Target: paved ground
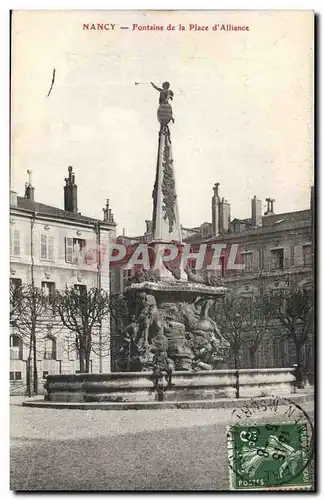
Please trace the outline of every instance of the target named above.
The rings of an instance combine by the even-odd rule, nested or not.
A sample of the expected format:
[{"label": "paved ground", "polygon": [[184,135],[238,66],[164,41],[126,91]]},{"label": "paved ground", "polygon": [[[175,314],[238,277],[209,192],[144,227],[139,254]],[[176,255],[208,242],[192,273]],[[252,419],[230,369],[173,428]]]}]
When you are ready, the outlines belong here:
[{"label": "paved ground", "polygon": [[[185,490],[228,490],[228,471],[226,441],[226,425],[235,419],[231,410],[142,410],[138,411],[64,410],[20,407],[22,398],[13,396],[11,408],[11,489],[18,490]],[[308,403],[303,407],[309,415],[313,415],[312,404]]]}]

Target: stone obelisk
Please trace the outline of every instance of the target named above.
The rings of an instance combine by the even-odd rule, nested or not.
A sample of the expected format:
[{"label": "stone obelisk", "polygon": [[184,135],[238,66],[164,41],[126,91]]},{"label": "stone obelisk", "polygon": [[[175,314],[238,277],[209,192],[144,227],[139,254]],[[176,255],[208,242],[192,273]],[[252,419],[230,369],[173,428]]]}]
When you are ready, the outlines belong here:
[{"label": "stone obelisk", "polygon": [[158,149],[157,156],[156,175],[153,193],[152,239],[153,243],[157,242],[165,243],[174,242],[181,243],[181,229],[179,217],[178,204],[174,171],[174,165],[172,153],[172,144],[169,126],[170,121],[173,121],[172,110],[169,100],[173,98],[173,92],[170,90],[168,82],[164,82],[161,89],[152,83],[152,86],[160,93],[158,110],[157,115],[160,126],[158,140]]}]

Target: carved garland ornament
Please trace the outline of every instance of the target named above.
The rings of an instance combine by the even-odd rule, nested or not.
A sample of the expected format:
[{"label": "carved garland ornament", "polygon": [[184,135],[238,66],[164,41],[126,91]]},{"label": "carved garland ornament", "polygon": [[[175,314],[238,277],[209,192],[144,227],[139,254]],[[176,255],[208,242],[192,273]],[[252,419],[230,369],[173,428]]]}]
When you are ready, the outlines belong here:
[{"label": "carved garland ornament", "polygon": [[168,220],[169,226],[169,233],[172,233],[176,219],[175,214],[175,206],[177,195],[176,195],[174,174],[173,171],[173,160],[171,156],[171,143],[169,127],[165,126],[162,131],[164,138],[163,158],[162,162],[163,172],[163,180],[162,184],[163,202],[164,220]]}]

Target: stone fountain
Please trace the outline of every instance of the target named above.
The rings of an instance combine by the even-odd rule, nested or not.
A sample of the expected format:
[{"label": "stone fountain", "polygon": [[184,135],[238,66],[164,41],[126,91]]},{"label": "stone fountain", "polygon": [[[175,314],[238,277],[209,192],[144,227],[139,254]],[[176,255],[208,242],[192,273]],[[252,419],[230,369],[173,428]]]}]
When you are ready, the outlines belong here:
[{"label": "stone fountain", "polygon": [[[165,394],[164,404],[174,404],[178,407],[198,406],[205,407],[208,401],[234,397],[239,376],[241,397],[246,397],[270,394],[290,394],[294,378],[293,369],[243,370],[228,370],[225,361],[230,348],[210,314],[211,308],[226,294],[226,290],[211,274],[196,275],[178,257],[171,262],[163,261],[149,269],[139,269],[126,290],[122,300],[127,303],[129,322],[119,333],[118,372],[112,373],[48,375],[46,385],[45,405],[58,404],[64,407],[97,408],[113,409],[144,408],[159,400],[157,392],[153,390],[154,371],[158,365],[162,371],[172,370],[172,383]],[[175,245],[181,250],[182,246],[171,137],[169,123],[174,121],[170,100],[174,97],[167,81],[161,87],[151,84],[159,93],[158,119],[159,123],[157,160],[153,199],[152,236],[149,246],[156,260],[166,246]]]},{"label": "stone fountain", "polygon": [[[196,275],[178,257],[172,262],[165,262],[161,258],[155,270],[139,270],[124,293],[132,321],[125,329],[125,333],[121,340],[118,363],[119,369],[123,371],[152,369],[153,357],[158,345],[163,345],[167,353],[169,363],[174,371],[189,370],[209,370],[226,368],[225,358],[228,350],[228,344],[221,334],[216,324],[210,316],[209,311],[214,302],[226,293],[225,288]],[[156,174],[153,194],[152,236],[149,244],[154,263],[165,247],[172,244],[181,252],[181,231],[175,177],[171,135],[169,123],[174,122],[172,109],[169,101],[173,99],[173,93],[168,82],[164,82],[161,88],[152,83],[153,87],[159,92],[158,120],[160,124],[158,139]]]}]

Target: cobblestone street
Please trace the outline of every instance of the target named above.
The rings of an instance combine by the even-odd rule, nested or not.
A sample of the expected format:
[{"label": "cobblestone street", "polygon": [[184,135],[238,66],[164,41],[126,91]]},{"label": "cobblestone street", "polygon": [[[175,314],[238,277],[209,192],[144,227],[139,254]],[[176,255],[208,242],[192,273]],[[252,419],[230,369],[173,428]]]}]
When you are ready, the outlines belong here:
[{"label": "cobblestone street", "polygon": [[[12,397],[11,402],[11,489],[18,490],[210,490],[228,489],[229,477],[226,444],[226,425],[234,421],[233,410],[177,410],[139,411],[63,410],[21,407],[21,397]],[[307,403],[303,408],[312,416],[312,403]]]}]

